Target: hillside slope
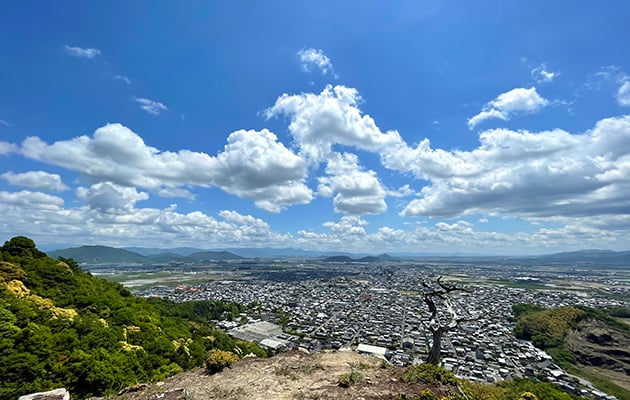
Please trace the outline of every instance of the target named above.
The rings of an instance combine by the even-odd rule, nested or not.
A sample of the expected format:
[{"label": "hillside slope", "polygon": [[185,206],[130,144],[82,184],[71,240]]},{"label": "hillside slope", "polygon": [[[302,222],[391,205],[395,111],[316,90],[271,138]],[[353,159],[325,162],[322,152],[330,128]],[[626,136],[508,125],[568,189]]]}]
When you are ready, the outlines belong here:
[{"label": "hillside slope", "polygon": [[227,314],[234,316],[243,310],[236,304],[209,301],[177,304],[161,300],[148,300],[135,297],[121,285],[96,278],[82,271],[75,261],[67,259],[54,260],[37,249],[33,241],[24,237],[16,237],[6,242],[0,249],[0,400],[16,399],[19,395],[52,389],[61,386],[67,387],[75,398],[114,393],[131,384],[154,381],[202,364],[209,349],[216,348],[246,354],[252,352],[265,355],[259,347],[250,343],[235,340],[213,327],[209,321]]},{"label": "hillside slope", "polygon": [[513,310],[518,319],[515,326],[516,337],[532,341],[535,346],[544,350],[552,356],[556,362],[566,370],[587,379],[600,389],[621,399],[630,399],[630,384],[628,378],[630,374],[630,326],[614,318],[603,310],[579,306],[567,306],[549,309],[531,305],[515,305]]},{"label": "hillside slope", "polygon": [[[505,382],[500,385],[483,385],[457,380],[448,371],[426,364],[415,367],[400,368],[389,365],[378,358],[349,351],[326,353],[306,354],[300,351],[290,351],[267,359],[245,358],[219,374],[210,375],[203,369],[192,370],[153,384],[133,387],[107,400],[152,400],[159,399],[170,400],[193,399],[252,400],[285,400],[308,399],[330,400],[337,399],[359,399],[368,400],[385,399],[464,400],[462,390],[469,400],[515,400],[519,399],[570,400],[577,398],[560,391],[547,383],[525,380]],[[537,397],[521,397],[526,392],[533,393]]]}]

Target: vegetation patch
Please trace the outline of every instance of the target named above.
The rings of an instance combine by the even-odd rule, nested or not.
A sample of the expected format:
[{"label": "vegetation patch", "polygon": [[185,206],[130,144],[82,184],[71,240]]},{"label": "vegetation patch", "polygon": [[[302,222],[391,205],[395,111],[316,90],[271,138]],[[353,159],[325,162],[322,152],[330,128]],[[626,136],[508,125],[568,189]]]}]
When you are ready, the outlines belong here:
[{"label": "vegetation patch", "polygon": [[78,399],[94,396],[110,395],[137,383],[158,381],[176,373],[204,364],[208,351],[217,350],[242,355],[251,353],[265,357],[265,353],[258,345],[233,339],[223,332],[214,328],[209,321],[228,318],[241,312],[241,305],[212,301],[176,303],[158,299],[147,300],[135,297],[120,284],[97,278],[83,271],[73,259],[53,260],[37,249],[33,240],[23,237],[15,237],[0,247],[0,361],[0,400],[13,399],[25,394],[65,387]]},{"label": "vegetation patch", "polygon": [[353,385],[358,383],[363,382],[364,376],[360,371],[352,371],[344,374],[339,377],[338,382],[338,386],[345,388],[347,388]]},{"label": "vegetation patch", "polygon": [[428,363],[427,363],[406,367],[402,376],[402,380],[407,383],[417,383],[421,382],[427,384],[438,385],[436,384],[451,385],[457,385],[457,378],[450,372],[438,366]]}]

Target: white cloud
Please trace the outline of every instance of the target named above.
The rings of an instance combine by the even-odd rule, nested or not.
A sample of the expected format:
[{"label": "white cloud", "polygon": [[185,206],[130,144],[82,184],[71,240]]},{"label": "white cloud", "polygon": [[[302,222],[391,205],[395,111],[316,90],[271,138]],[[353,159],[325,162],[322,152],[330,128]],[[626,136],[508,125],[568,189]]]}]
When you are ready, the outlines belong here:
[{"label": "white cloud", "polygon": [[359,165],[357,156],[350,153],[332,153],[327,164],[326,172],[329,176],[319,178],[320,186],[318,190],[322,193],[337,193],[333,200],[336,212],[359,215],[384,213],[387,209],[385,198],[387,193],[378,179],[374,171],[363,171]]},{"label": "white cloud", "polygon": [[472,129],[479,123],[485,120],[495,118],[506,120],[510,119],[514,114],[534,113],[538,111],[549,104],[549,101],[540,96],[537,92],[535,86],[528,89],[524,88],[516,88],[501,94],[495,99],[484,105],[481,112],[468,120],[468,126]]},{"label": "white cloud", "polygon": [[130,84],[132,84],[132,81],[127,77],[123,75],[114,75],[113,78],[115,80],[119,80],[129,85]]},{"label": "white cloud", "polygon": [[2,125],[6,127],[8,127],[12,125],[8,122],[4,120],[0,119],[0,125]]},{"label": "white cloud", "polygon": [[617,100],[620,105],[625,106],[630,106],[630,80],[625,80],[621,85],[618,90],[617,93]]},{"label": "white cloud", "polygon": [[532,77],[536,80],[537,83],[549,83],[551,82],[560,75],[559,71],[555,72],[548,70],[546,64],[542,62],[539,66],[532,69],[531,72]]},{"label": "white cloud", "polygon": [[67,53],[68,54],[75,57],[91,59],[101,54],[100,50],[92,48],[86,48],[76,47],[65,45],[64,44],[64,48]]},{"label": "white cloud", "polygon": [[218,219],[198,211],[183,213],[177,212],[174,205],[164,209],[152,208],[135,208],[134,203],[146,196],[111,184],[82,188],[86,200],[92,203],[88,206],[65,208],[63,199],[42,193],[26,191],[13,193],[0,191],[0,235],[8,237],[27,232],[33,239],[47,243],[93,243],[118,246],[125,245],[138,245],[164,247],[177,246],[195,246],[205,248],[212,248],[228,246],[252,246],[271,245],[285,248],[292,236],[272,231],[266,222],[248,215],[242,215],[234,211],[222,211]]},{"label": "white cloud", "polygon": [[43,190],[54,191],[64,191],[70,189],[62,181],[60,176],[56,174],[52,174],[42,171],[28,171],[30,172],[20,173],[7,172],[0,175],[0,177],[12,185],[16,186],[20,186]]},{"label": "white cloud", "polygon": [[397,145],[403,141],[397,131],[381,132],[370,115],[362,115],[357,105],[362,100],[356,89],[340,86],[333,87],[329,85],[319,94],[310,93],[297,95],[284,94],[278,98],[274,105],[266,111],[267,118],[283,115],[290,117],[289,129],[300,149],[300,154],[307,158],[310,162],[317,163],[327,159],[335,144],[352,146],[358,149],[376,152],[386,147]]},{"label": "white cloud", "polygon": [[314,68],[318,69],[324,74],[330,73],[334,73],[332,64],[330,60],[324,53],[322,49],[307,48],[309,49],[301,49],[297,54],[301,66],[304,71],[310,71]]},{"label": "white cloud", "polygon": [[157,194],[161,197],[177,197],[186,198],[190,200],[195,200],[195,195],[188,190],[183,188],[165,187],[167,188],[162,188],[157,191]]},{"label": "white cloud", "polygon": [[360,236],[366,234],[364,227],[368,222],[357,216],[344,216],[337,222],[325,222],[321,225],[331,230],[331,231],[337,235],[344,236]]},{"label": "white cloud", "polygon": [[37,137],[29,137],[23,141],[20,151],[25,157],[64,167],[79,172],[85,176],[100,182],[111,182],[121,186],[136,187],[171,196],[179,194],[192,197],[186,186],[216,186],[231,194],[253,200],[257,206],[271,212],[278,212],[287,206],[295,204],[306,204],[312,200],[314,193],[303,183],[308,171],[305,162],[279,142],[274,134],[267,130],[259,131],[237,131],[230,134],[224,150],[214,157],[204,153],[185,150],[177,152],[162,152],[145,144],[141,137],[120,124],[109,124],[96,130],[92,137],[84,136],[65,141],[59,141],[49,145]]},{"label": "white cloud", "polygon": [[136,201],[147,200],[150,196],[144,192],[138,192],[135,188],[125,187],[107,182],[95,184],[88,188],[82,187],[77,188],[76,193],[78,199],[86,203],[90,208],[97,209],[103,212],[113,212],[129,210],[135,207]]},{"label": "white cloud", "polygon": [[485,120],[490,119],[497,119],[506,120],[509,118],[505,112],[498,110],[494,108],[490,108],[492,109],[484,110],[469,119],[467,123],[470,129],[472,129],[479,123]]},{"label": "white cloud", "polygon": [[409,184],[406,184],[402,186],[395,190],[388,190],[387,195],[393,197],[408,197],[414,195],[416,192],[412,189],[411,188]]},{"label": "white cloud", "polygon": [[472,224],[466,221],[461,220],[454,223],[450,224],[443,222],[436,223],[435,226],[438,231],[444,231],[448,232],[455,231],[472,233]]},{"label": "white cloud", "polygon": [[281,143],[277,141],[276,135],[264,128],[262,131],[236,131],[229,135],[228,142],[223,151],[213,160],[212,177],[212,183],[220,187],[229,193],[235,194],[241,197],[253,199],[258,207],[271,212],[280,212],[286,205],[297,204],[305,204],[311,201],[313,197],[312,191],[302,182],[308,173],[306,163],[301,158],[294,154]]},{"label": "white cloud", "polygon": [[158,115],[162,112],[168,110],[168,109],[163,103],[145,98],[134,98],[136,102],[140,105],[140,108],[150,114],[154,115]]},{"label": "white cloud", "polygon": [[0,155],[7,154],[18,151],[18,147],[15,144],[3,141],[0,141]]},{"label": "white cloud", "polygon": [[630,191],[630,116],[600,120],[593,130],[577,135],[559,130],[532,133],[525,131],[516,132],[504,129],[487,131],[480,134],[481,146],[471,152],[452,152],[451,156],[471,166],[472,174],[461,172],[449,176],[431,177],[431,183],[422,189],[420,198],[412,200],[403,211],[402,215],[422,215],[434,217],[452,217],[460,215],[482,213],[495,213],[504,215],[537,217],[570,216],[574,217],[619,214],[627,212],[627,195]]},{"label": "white cloud", "polygon": [[[25,190],[18,192],[12,192],[0,191],[0,204],[7,206],[18,206],[21,211],[24,212],[30,209],[58,210],[64,205],[64,200],[60,197],[38,192]],[[5,222],[10,222],[7,215],[3,214],[3,218],[5,218]]]}]

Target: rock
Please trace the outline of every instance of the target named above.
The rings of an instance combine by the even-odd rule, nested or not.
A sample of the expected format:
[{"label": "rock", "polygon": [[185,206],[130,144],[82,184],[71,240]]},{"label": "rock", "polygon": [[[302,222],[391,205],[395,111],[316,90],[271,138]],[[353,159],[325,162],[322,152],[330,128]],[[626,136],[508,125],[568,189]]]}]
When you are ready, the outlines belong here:
[{"label": "rock", "polygon": [[182,388],[175,389],[152,395],[149,398],[149,400],[188,400],[189,395],[186,389]]},{"label": "rock", "polygon": [[137,385],[133,385],[122,390],[118,393],[118,396],[120,396],[126,393],[130,393],[137,392],[143,390],[147,387],[147,384],[135,384]]},{"label": "rock", "polygon": [[57,389],[45,392],[39,392],[21,396],[17,400],[70,400],[70,393],[64,388]]},{"label": "rock", "polygon": [[586,337],[590,342],[598,344],[604,344],[612,341],[614,339],[613,338],[609,332],[601,329],[593,329]]}]

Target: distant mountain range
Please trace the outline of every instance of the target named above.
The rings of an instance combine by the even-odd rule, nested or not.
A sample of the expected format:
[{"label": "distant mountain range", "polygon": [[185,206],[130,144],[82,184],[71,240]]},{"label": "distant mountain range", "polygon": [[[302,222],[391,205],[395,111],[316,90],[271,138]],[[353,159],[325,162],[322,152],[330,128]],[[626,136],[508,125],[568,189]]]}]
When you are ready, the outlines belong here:
[{"label": "distant mountain range", "polygon": [[214,252],[216,251],[202,251],[198,250],[186,255],[179,254],[168,250],[164,250],[160,253],[145,255],[129,250],[97,245],[95,246],[83,246],[47,252],[50,257],[55,258],[62,257],[67,258],[71,258],[80,263],[95,264],[147,264],[181,262],[187,263],[194,262],[235,260],[243,259],[243,257],[237,255],[226,251]]},{"label": "distant mountain range", "polygon": [[366,256],[359,258],[352,258],[348,256],[342,255],[332,256],[324,258],[322,261],[327,262],[348,263],[349,262],[370,263],[374,263],[386,261],[398,261],[398,258],[392,257],[387,254],[382,254],[378,256]]},{"label": "distant mountain range", "polygon": [[554,265],[594,265],[630,267],[630,251],[592,250],[584,250],[532,256],[487,256],[465,255],[441,255],[402,253],[381,254],[377,256],[368,254],[340,252],[311,251],[292,248],[277,249],[271,248],[229,248],[217,250],[206,250],[190,247],[182,247],[162,249],[155,248],[132,247],[124,249],[97,245],[75,247],[48,252],[49,256],[56,258],[60,256],[66,258],[72,258],[78,262],[92,264],[125,263],[151,264],[160,263],[191,263],[209,261],[216,261],[237,260],[251,258],[288,258],[317,259],[327,262],[371,262],[394,261],[403,259],[432,260],[440,261],[451,260],[477,262],[534,263],[540,263]]}]

